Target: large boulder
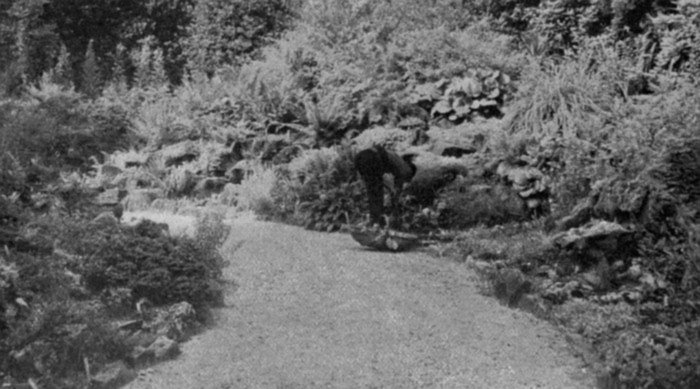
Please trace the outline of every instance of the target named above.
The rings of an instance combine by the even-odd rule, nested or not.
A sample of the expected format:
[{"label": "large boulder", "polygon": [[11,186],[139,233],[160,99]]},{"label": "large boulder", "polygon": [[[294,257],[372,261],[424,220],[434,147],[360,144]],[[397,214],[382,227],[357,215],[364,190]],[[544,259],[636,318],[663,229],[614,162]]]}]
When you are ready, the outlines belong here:
[{"label": "large boulder", "polygon": [[416,203],[422,206],[430,206],[437,197],[440,190],[455,180],[459,176],[467,177],[473,175],[470,168],[464,160],[448,157],[444,157],[430,153],[419,152],[414,160],[417,167],[417,172],[407,187],[405,193],[411,197]]},{"label": "large boulder", "polygon": [[399,153],[403,153],[412,146],[416,137],[415,131],[409,131],[393,127],[373,127],[362,132],[352,140],[354,147],[359,150],[369,148],[375,145],[382,145],[388,149],[393,150]]},{"label": "large boulder", "polygon": [[508,186],[500,183],[479,183],[472,179],[460,177],[448,185],[441,191],[438,202],[439,216],[438,221],[443,228],[466,228],[481,224],[491,226],[509,222],[526,220],[529,215],[522,198]]},{"label": "large boulder", "polygon": [[636,254],[636,245],[634,239],[635,231],[620,224],[603,220],[591,220],[590,222],[580,227],[557,233],[550,238],[551,243],[559,249],[568,251],[575,256],[577,261],[585,265],[597,264],[604,260],[629,258]]}]

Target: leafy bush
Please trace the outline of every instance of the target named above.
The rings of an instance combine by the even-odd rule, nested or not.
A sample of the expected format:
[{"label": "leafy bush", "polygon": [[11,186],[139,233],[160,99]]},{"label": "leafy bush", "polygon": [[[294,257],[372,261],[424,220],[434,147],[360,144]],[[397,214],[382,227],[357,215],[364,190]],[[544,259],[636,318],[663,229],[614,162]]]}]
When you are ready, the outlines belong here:
[{"label": "leafy bush", "polygon": [[351,148],[344,147],[326,148],[307,151],[289,163],[272,192],[273,198],[277,205],[276,216],[302,225],[307,228],[328,231],[337,230],[343,226],[360,220],[366,210],[365,198],[362,184],[355,172],[353,159],[354,154]]},{"label": "leafy bush", "polygon": [[456,77],[451,80],[442,79],[433,84],[424,84],[416,86],[409,98],[417,104],[432,106],[430,113],[432,117],[439,117],[446,118],[452,122],[459,122],[470,119],[477,114],[485,116],[501,116],[500,106],[503,102],[505,94],[509,92],[510,77],[497,71],[491,71],[483,69],[469,69],[464,77]]},{"label": "leafy bush", "polygon": [[84,103],[81,99],[81,95],[72,90],[52,83],[46,78],[35,87],[28,88],[28,99],[6,103],[3,123],[0,126],[1,137],[5,147],[16,157],[21,165],[28,166],[30,161],[55,168],[65,167],[75,170],[89,166],[91,157],[102,158],[102,153],[108,153],[126,146],[130,140],[130,126],[127,113],[116,106],[96,106],[91,103]]},{"label": "leafy bush", "polygon": [[[97,293],[112,289],[130,288],[134,299],[145,298],[156,304],[163,304],[187,301],[197,307],[217,304],[222,300],[221,288],[218,284],[221,272],[220,256],[211,248],[211,242],[200,242],[196,239],[184,237],[176,239],[168,236],[161,226],[149,221],[145,221],[134,227],[127,227],[98,231],[89,238],[91,243],[89,247],[75,247],[76,255],[87,256],[79,271],[84,275],[86,285],[90,291]],[[92,254],[98,249],[99,256]]]}]

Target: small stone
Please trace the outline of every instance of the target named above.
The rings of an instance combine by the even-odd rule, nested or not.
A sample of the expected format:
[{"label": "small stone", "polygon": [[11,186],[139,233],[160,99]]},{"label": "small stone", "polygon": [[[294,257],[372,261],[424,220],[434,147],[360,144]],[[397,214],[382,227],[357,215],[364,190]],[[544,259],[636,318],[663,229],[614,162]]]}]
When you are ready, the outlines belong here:
[{"label": "small stone", "polygon": [[603,286],[603,281],[599,275],[594,271],[588,271],[590,272],[583,273],[581,276],[586,283],[587,283],[595,289],[599,289]]},{"label": "small stone", "polygon": [[542,318],[546,317],[549,310],[546,304],[543,299],[535,294],[524,294],[520,299],[517,306],[521,309],[531,313],[538,317]]},{"label": "small stone", "polygon": [[106,190],[98,195],[96,199],[96,204],[103,206],[113,206],[119,203],[123,193],[120,189],[116,188]]},{"label": "small stone", "polygon": [[643,273],[640,265],[636,264],[630,266],[627,271],[627,275],[632,279],[635,280],[639,279],[642,275]]},{"label": "small stone", "polygon": [[179,344],[175,341],[171,339],[166,336],[161,336],[154,341],[146,350],[148,352],[153,352],[154,358],[158,361],[172,358],[178,355],[180,351]]},{"label": "small stone", "polygon": [[138,365],[145,365],[151,363],[155,360],[155,355],[154,350],[140,346],[136,346],[129,355],[133,364]]},{"label": "small stone", "polygon": [[91,378],[91,389],[115,389],[120,387],[132,380],[136,377],[136,373],[131,369],[129,369],[123,361],[118,361],[106,365],[102,370]]}]

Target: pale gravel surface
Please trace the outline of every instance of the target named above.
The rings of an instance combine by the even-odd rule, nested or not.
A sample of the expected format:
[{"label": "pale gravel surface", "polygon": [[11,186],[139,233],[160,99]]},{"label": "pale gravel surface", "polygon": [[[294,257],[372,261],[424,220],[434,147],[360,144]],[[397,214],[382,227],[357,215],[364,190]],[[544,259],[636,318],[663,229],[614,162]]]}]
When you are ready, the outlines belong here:
[{"label": "pale gravel surface", "polygon": [[182,356],[141,373],[127,388],[215,388],[559,388],[594,388],[593,379],[581,361],[572,356],[562,336],[549,325],[524,312],[510,309],[478,293],[473,272],[463,265],[417,252],[394,254],[364,250],[347,235],[316,233],[294,227],[248,220],[234,222],[227,252],[238,242],[244,242],[230,257],[231,264],[226,270],[226,278],[235,280],[239,287],[231,289],[227,297],[227,307],[217,311],[218,318],[214,326],[184,344]]}]

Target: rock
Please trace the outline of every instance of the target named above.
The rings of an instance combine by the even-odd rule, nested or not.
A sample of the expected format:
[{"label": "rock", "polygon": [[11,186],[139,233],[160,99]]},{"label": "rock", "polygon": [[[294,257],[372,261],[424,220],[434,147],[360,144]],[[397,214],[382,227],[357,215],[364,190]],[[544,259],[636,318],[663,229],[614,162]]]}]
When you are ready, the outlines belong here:
[{"label": "rock", "polygon": [[240,184],[245,178],[247,176],[253,173],[254,165],[254,161],[245,160],[241,160],[228,170],[225,175],[232,183],[236,184]]},{"label": "rock", "polygon": [[594,220],[589,223],[581,227],[572,229],[556,234],[551,238],[551,242],[557,247],[564,249],[574,249],[580,251],[595,249],[602,249],[606,251],[615,251],[620,245],[619,240],[632,234],[632,232],[618,223],[601,220]]},{"label": "rock", "polygon": [[401,120],[397,125],[400,129],[405,130],[428,130],[428,125],[427,121],[415,116],[410,116]]},{"label": "rock", "polygon": [[112,207],[112,214],[119,220],[121,220],[122,217],[124,212],[124,208],[123,204],[120,203]]},{"label": "rock", "polygon": [[192,171],[185,169],[172,169],[169,176],[167,179],[167,194],[171,196],[188,196],[194,188],[199,177]]},{"label": "rock", "polygon": [[628,276],[633,280],[637,280],[642,276],[643,272],[640,265],[639,264],[635,264],[631,266],[627,269],[626,275]]},{"label": "rock", "polygon": [[181,302],[172,305],[165,309],[159,309],[155,315],[154,321],[148,323],[148,327],[153,332],[159,335],[165,336],[180,341],[185,339],[190,331],[195,327],[197,322],[196,317],[196,312],[189,302]]},{"label": "rock", "polygon": [[196,198],[208,198],[213,194],[220,193],[228,182],[228,180],[224,178],[218,177],[205,177],[198,182],[195,186],[193,192]]},{"label": "rock", "polygon": [[90,388],[95,389],[115,389],[120,387],[131,381],[136,377],[136,373],[131,369],[122,361],[117,361],[107,365],[98,373],[91,377],[91,383]]},{"label": "rock", "polygon": [[415,200],[417,204],[424,206],[429,206],[436,198],[439,191],[452,182],[460,175],[468,175],[466,167],[451,165],[438,165],[434,166],[419,167],[417,172],[407,187],[404,192]]},{"label": "rock", "polygon": [[522,297],[531,290],[532,284],[522,272],[516,269],[507,268],[498,272],[493,283],[496,297],[506,302],[510,306],[517,306]]},{"label": "rock", "polygon": [[510,222],[526,220],[529,216],[528,211],[522,198],[508,186],[499,183],[493,184],[479,184],[471,180],[460,177],[442,190],[438,198],[442,205],[439,210],[438,222],[442,228],[465,228],[481,224],[489,226]]},{"label": "rock", "polygon": [[123,172],[123,170],[117,166],[105,164],[100,167],[100,174],[106,178],[113,179],[117,176]]},{"label": "rock", "polygon": [[200,155],[200,150],[197,143],[191,140],[187,140],[163,148],[157,153],[163,161],[165,167],[178,166],[184,163],[196,160]]},{"label": "rock", "polygon": [[547,265],[540,265],[534,272],[535,275],[540,276],[544,276],[551,280],[555,280],[557,278],[557,274],[556,272],[551,266]]},{"label": "rock", "polygon": [[136,348],[140,347],[145,349],[153,343],[158,337],[157,335],[149,331],[145,330],[138,330],[127,337],[126,343],[132,347]]},{"label": "rock", "polygon": [[518,304],[518,308],[531,313],[536,316],[540,318],[546,318],[549,311],[549,308],[544,299],[540,297],[536,294],[531,294],[529,293],[524,295],[519,299]]},{"label": "rock", "polygon": [[555,304],[560,304],[573,297],[583,297],[582,288],[580,282],[576,280],[566,282],[556,282],[544,290],[541,294],[543,298]]},{"label": "rock", "polygon": [[541,207],[542,205],[542,200],[538,199],[527,199],[526,198],[525,203],[528,209],[537,209]]},{"label": "rock", "polygon": [[160,361],[173,358],[178,355],[180,351],[179,344],[175,341],[171,339],[166,336],[160,336],[147,348],[146,353],[153,353],[154,361]]},{"label": "rock", "polygon": [[142,346],[136,346],[132,351],[129,356],[130,360],[130,363],[137,366],[142,365],[146,365],[155,362],[155,354],[153,350]]},{"label": "rock", "polygon": [[231,147],[226,147],[225,145],[218,143],[209,143],[203,152],[206,153],[208,162],[206,171],[208,175],[216,177],[223,177],[228,169],[243,158],[241,152],[237,149],[240,147],[240,143],[236,143]]},{"label": "rock", "polygon": [[122,203],[124,207],[127,211],[134,211],[148,209],[154,200],[165,197],[164,193],[161,189],[149,188],[145,188],[143,189],[133,189],[128,192]]},{"label": "rock", "polygon": [[401,154],[412,145],[416,134],[412,131],[406,131],[399,128],[388,126],[382,126],[378,127],[373,127],[363,131],[352,140],[354,147],[358,150],[369,148],[377,144],[382,145],[388,149],[393,150]]},{"label": "rock", "polygon": [[115,327],[119,330],[131,332],[133,332],[137,331],[141,329],[143,325],[143,321],[138,319],[134,320],[129,320],[119,321],[114,323]]},{"label": "rock", "polygon": [[577,204],[571,212],[566,216],[562,218],[555,223],[555,229],[558,231],[563,231],[580,226],[590,221],[593,215],[593,202],[591,198],[587,198]]},{"label": "rock", "polygon": [[514,185],[522,188],[526,188],[533,182],[541,180],[545,177],[539,169],[532,167],[522,167],[512,166],[504,162],[497,167],[496,173],[500,176],[506,179]]},{"label": "rock", "polygon": [[592,270],[582,274],[581,277],[583,280],[595,290],[601,290],[606,288],[606,282],[603,277],[594,270]]},{"label": "rock", "polygon": [[298,145],[290,145],[283,148],[273,157],[271,161],[273,165],[277,165],[281,164],[288,163],[301,154],[303,148]]},{"label": "rock", "polygon": [[112,212],[102,212],[89,223],[99,226],[102,228],[115,228],[119,225],[119,221]]},{"label": "rock", "polygon": [[114,188],[112,189],[108,189],[98,195],[96,199],[96,203],[101,206],[113,206],[119,203],[122,198],[126,195],[126,191],[121,190],[118,188]]},{"label": "rock", "polygon": [[445,147],[442,151],[440,155],[445,156],[459,158],[463,156],[463,155],[472,154],[476,152],[476,148],[471,147],[469,148],[453,146],[448,146],[450,147]]}]

